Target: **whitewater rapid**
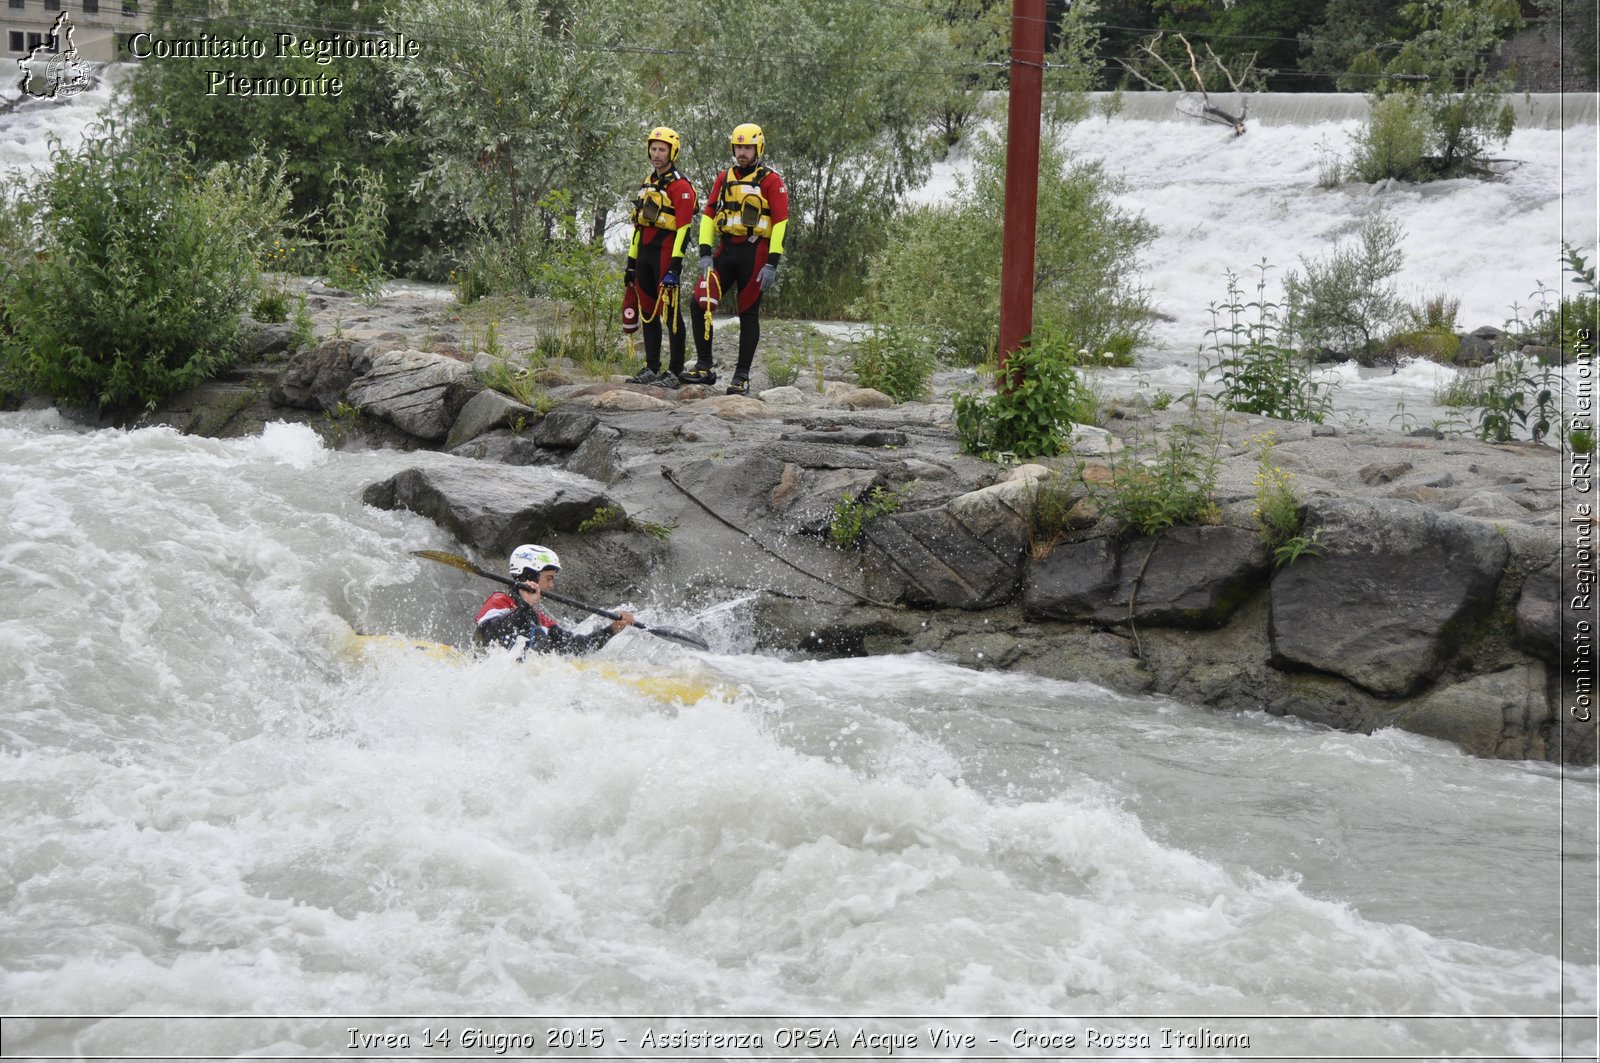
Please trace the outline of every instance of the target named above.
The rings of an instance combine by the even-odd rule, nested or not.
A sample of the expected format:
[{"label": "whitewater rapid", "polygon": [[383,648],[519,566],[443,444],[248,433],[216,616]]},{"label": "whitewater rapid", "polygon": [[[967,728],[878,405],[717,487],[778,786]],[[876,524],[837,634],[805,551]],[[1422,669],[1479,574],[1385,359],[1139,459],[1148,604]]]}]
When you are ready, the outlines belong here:
[{"label": "whitewater rapid", "polygon": [[[761,1036],[769,1059],[779,1029],[919,1037],[902,1057],[1035,1056],[1047,1049],[1007,1047],[1019,1028],[1056,1041],[1055,1057],[1101,1054],[1085,1037],[1155,1038],[1145,1055],[1193,1057],[1206,1036],[1247,1038],[1248,1056],[1502,1053],[1553,1059],[1568,1015],[1594,1012],[1593,834],[1594,772],[1483,760],[1405,733],[1344,734],[1257,713],[1224,713],[1077,684],[967,669],[925,655],[816,663],[753,654],[737,602],[691,614],[654,601],[615,603],[708,637],[714,652],[699,655],[629,632],[602,651],[608,661],[678,674],[706,689],[692,705],[656,699],[570,662],[445,661],[398,649],[352,660],[339,649],[349,627],[458,641],[484,588],[409,551],[462,548],[424,518],[361,505],[363,486],[438,455],[327,451],[309,429],[275,424],[255,439],[208,441],[163,429],[82,431],[49,411],[0,415],[0,846],[0,995],[8,1056],[263,1053],[426,1058],[421,1031],[540,1038],[547,1029],[605,1030],[606,1046],[570,1046],[573,1059],[639,1052],[641,1036]],[[972,1052],[929,1048],[930,1025],[977,1039]],[[1568,1025],[1567,1046],[1593,1051],[1593,1029]],[[351,1050],[351,1027],[388,1047]],[[1162,1050],[1163,1029],[1192,1038]]]}]

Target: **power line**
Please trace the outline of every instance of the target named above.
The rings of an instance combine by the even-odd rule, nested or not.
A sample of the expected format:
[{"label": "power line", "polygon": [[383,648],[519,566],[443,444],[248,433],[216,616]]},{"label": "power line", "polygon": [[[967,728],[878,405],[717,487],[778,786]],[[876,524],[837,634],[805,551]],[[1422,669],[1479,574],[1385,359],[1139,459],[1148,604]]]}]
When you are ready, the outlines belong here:
[{"label": "power line", "polygon": [[[581,41],[569,39],[560,41],[560,46],[582,51],[696,60],[700,62],[737,63],[761,67],[787,64],[805,69],[843,70],[869,69],[882,73],[970,79],[975,75],[995,74],[1010,67],[1011,59],[885,63],[881,60],[829,59],[782,54],[766,48],[757,53],[700,50],[633,43],[623,39],[608,41]],[[378,26],[333,20],[308,22],[225,14],[168,12],[161,17],[209,30],[214,27],[247,27],[259,31],[293,32],[297,36],[329,32],[343,36],[385,38],[404,32],[420,43],[444,41],[463,49],[490,48],[502,42],[491,33],[464,34],[456,23],[398,18],[392,25]],[[1392,74],[1300,69],[1261,71],[1277,80],[1357,80],[1375,83],[1391,79]],[[1117,75],[1123,68],[1117,57],[1097,57],[1091,68],[1098,75]],[[873,6],[916,12],[937,22],[939,17],[925,8],[906,4],[878,4]],[[1271,40],[1290,42],[1291,38],[1230,35],[1195,35],[1200,39]],[[1046,70],[1085,69],[1082,66],[1045,62]],[[1141,28],[1106,25],[1098,28],[1138,30],[1144,32]]]}]

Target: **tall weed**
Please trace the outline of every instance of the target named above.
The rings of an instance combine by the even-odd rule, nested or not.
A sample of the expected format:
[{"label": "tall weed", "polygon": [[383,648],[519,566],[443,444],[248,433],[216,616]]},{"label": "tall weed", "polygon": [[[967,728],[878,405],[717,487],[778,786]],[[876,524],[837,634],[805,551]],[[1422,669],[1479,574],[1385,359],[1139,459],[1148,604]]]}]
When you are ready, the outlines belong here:
[{"label": "tall weed", "polygon": [[1278,342],[1282,328],[1278,305],[1266,298],[1266,275],[1270,267],[1264,262],[1259,265],[1255,299],[1247,302],[1237,275],[1228,271],[1228,302],[1210,306],[1214,326],[1205,333],[1211,344],[1209,353],[1202,347],[1201,379],[1214,374],[1221,386],[1210,398],[1225,409],[1291,420],[1304,420],[1321,424],[1331,407],[1331,386],[1318,380],[1313,368],[1298,352]]}]

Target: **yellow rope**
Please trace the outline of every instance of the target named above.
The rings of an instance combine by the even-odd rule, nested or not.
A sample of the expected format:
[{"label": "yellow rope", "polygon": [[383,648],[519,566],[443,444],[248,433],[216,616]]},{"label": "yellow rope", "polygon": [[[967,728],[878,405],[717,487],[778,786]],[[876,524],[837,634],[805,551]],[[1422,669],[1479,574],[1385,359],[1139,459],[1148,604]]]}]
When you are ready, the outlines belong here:
[{"label": "yellow rope", "polygon": [[645,315],[644,306],[645,298],[641,290],[639,294],[639,305],[640,321],[641,325],[651,323],[659,318],[662,307],[661,293],[658,287],[657,307],[655,317]]},{"label": "yellow rope", "polygon": [[656,312],[654,316],[646,316],[644,312],[644,297],[641,291],[639,298],[640,325],[651,323],[661,318],[664,311],[668,314],[667,322],[670,330],[672,321],[678,319],[679,293],[679,287],[668,288],[664,290],[658,287]]},{"label": "yellow rope", "polygon": [[[708,306],[703,306],[704,324],[704,334],[707,342],[711,341],[713,328],[712,319],[713,309]],[[704,276],[706,283],[707,297],[710,297],[711,278],[715,276],[714,270],[706,272]],[[721,294],[720,281],[718,281],[718,301],[720,302]]]}]

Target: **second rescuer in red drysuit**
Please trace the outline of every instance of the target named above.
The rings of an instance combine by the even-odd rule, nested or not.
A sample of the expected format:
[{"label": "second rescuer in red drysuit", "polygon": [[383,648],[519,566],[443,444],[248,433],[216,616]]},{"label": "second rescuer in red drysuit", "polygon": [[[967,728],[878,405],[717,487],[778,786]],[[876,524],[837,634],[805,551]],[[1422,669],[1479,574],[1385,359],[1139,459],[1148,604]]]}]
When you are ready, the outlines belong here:
[{"label": "second rescuer in red drysuit", "polygon": [[[684,323],[677,297],[684,244],[693,222],[698,204],[694,187],[675,166],[680,148],[680,137],[669,127],[655,127],[647,135],[647,152],[652,168],[636,195],[632,218],[634,226],[625,273],[624,317],[626,326],[630,305],[636,308],[644,340],[646,366],[629,382],[677,388],[685,359]],[[669,334],[669,373],[661,373],[660,353],[663,318]]]},{"label": "second rescuer in red drysuit", "polygon": [[729,136],[735,164],[719,173],[711,186],[700,222],[699,250],[702,275],[691,309],[697,358],[696,369],[681,376],[685,383],[715,383],[709,313],[727,290],[736,289],[740,328],[737,364],[727,394],[748,394],[750,373],[760,333],[759,306],[763,291],[773,283],[781,257],[789,213],[788,193],[782,176],[759,161],[764,155],[764,134],[758,125],[747,123],[738,125]]}]

